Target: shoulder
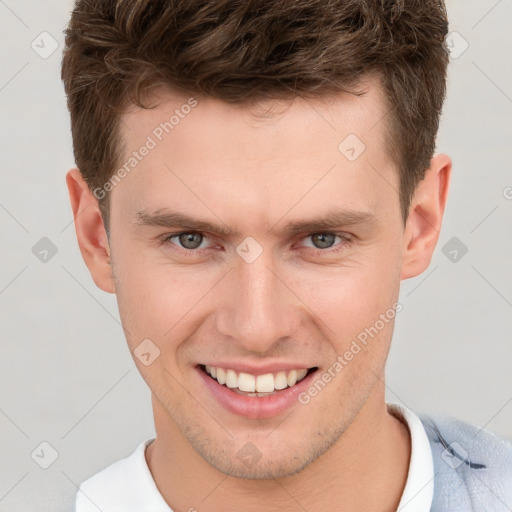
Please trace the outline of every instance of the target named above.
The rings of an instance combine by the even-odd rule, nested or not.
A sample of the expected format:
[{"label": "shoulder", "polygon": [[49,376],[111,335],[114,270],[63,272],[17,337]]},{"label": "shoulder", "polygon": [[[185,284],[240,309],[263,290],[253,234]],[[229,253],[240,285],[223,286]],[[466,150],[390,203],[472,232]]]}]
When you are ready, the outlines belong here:
[{"label": "shoulder", "polygon": [[418,415],[424,427],[431,446],[435,473],[434,488],[434,498],[432,512],[451,510],[492,512],[503,510],[505,506],[512,509],[512,446],[511,442],[486,429],[453,417],[437,415]]}]

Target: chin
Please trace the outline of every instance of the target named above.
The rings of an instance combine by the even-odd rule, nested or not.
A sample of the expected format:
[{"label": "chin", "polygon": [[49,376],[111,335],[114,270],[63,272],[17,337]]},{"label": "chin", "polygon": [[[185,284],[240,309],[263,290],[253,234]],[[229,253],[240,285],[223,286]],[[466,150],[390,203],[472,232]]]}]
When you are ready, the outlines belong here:
[{"label": "chin", "polygon": [[[262,440],[247,441],[240,449],[240,443],[236,441],[236,448],[232,450],[228,446],[224,448],[218,445],[216,449],[212,450],[213,442],[199,443],[197,438],[189,440],[196,451],[210,466],[231,477],[255,480],[264,480],[289,477],[301,472],[329,449],[337,440],[336,435],[319,434],[322,442],[312,440],[312,435],[302,439],[304,446],[299,446],[297,442],[291,442],[287,446],[280,440],[277,444],[277,451],[268,441]],[[260,449],[256,446],[262,446],[266,446]]]}]

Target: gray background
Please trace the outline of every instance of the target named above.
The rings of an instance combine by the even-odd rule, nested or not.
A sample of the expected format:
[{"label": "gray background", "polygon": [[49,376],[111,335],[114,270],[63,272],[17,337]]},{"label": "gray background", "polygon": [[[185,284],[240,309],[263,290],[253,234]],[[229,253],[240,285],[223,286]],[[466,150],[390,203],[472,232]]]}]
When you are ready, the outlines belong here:
[{"label": "gray background", "polygon": [[[41,496],[52,492],[74,494],[77,484],[101,468],[130,453],[143,440],[154,435],[149,391],[138,373],[126,347],[114,297],[96,288],[83,262],[77,246],[65,182],[65,173],[73,164],[69,120],[59,73],[64,27],[73,2],[69,1],[0,0],[1,61],[0,72],[1,149],[0,156],[0,233],[2,241],[0,279],[0,512],[60,510]],[[420,277],[403,282],[401,300],[405,308],[398,316],[387,372],[388,400],[400,402],[418,412],[450,414],[512,439],[512,234],[512,62],[512,33],[508,27],[512,16],[512,0],[452,0],[447,3],[451,22],[453,52],[449,72],[448,95],[438,141],[438,151],[450,154],[454,163],[451,191],[439,242],[430,268]],[[50,238],[58,252],[44,263],[31,250],[42,237]],[[50,449],[37,447],[45,440],[58,452],[58,459],[45,471],[37,463],[49,462]],[[51,50],[51,40],[39,35],[46,30],[60,45],[51,56],[38,54],[30,45],[34,40],[39,52]],[[446,254],[456,246],[446,245],[455,236],[459,258],[454,263]],[[460,244],[468,248],[461,258]]]}]

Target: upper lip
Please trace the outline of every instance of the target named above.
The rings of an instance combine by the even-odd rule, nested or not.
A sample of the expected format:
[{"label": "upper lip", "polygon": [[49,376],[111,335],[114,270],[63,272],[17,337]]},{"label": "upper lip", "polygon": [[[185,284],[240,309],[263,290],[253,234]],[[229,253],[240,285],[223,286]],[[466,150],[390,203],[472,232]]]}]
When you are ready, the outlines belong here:
[{"label": "upper lip", "polygon": [[222,362],[211,362],[203,363],[201,364],[226,369],[233,369],[237,374],[241,372],[251,374],[255,376],[271,373],[276,373],[280,371],[284,371],[287,372],[296,369],[308,369],[317,367],[317,366],[308,364],[284,362],[273,362],[260,365],[255,365],[254,363],[232,362],[220,361]]}]

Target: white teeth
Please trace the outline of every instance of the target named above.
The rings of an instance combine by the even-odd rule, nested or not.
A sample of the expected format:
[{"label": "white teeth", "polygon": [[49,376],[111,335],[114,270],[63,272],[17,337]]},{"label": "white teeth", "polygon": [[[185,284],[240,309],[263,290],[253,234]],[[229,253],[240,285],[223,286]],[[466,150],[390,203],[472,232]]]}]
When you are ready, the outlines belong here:
[{"label": "white teeth", "polygon": [[231,369],[228,369],[226,373],[226,386],[230,388],[237,388],[238,386],[238,377],[235,371]]},{"label": "white teeth", "polygon": [[[297,370],[297,381],[299,381],[303,379],[307,373],[307,370],[305,369],[300,369],[302,370]],[[214,370],[215,370],[215,368],[211,368]]]},{"label": "white teeth", "polygon": [[287,381],[287,377],[286,372],[282,371],[278,371],[274,379],[274,388],[277,390],[285,389],[288,386]]},{"label": "white teeth", "polygon": [[215,377],[220,384],[225,384],[226,380],[226,373],[224,369],[220,368],[216,368],[216,373],[217,373],[216,377]]},{"label": "white teeth", "polygon": [[256,379],[256,392],[273,392],[275,387],[274,378],[273,374],[269,373],[270,374],[259,375]]},{"label": "white teeth", "polygon": [[295,370],[293,370],[289,372],[287,376],[287,383],[290,387],[294,385],[297,381],[297,371]]},{"label": "white teeth", "polygon": [[240,391],[250,392],[254,392],[256,389],[256,379],[253,375],[241,372],[238,377],[238,387]]},{"label": "white teeth", "polygon": [[206,365],[205,368],[206,372],[219,382],[219,384],[224,385],[234,390],[250,394],[250,396],[264,396],[275,391],[282,390],[287,387],[291,387],[304,378],[307,373],[307,369],[295,369],[287,372],[281,371],[256,376],[243,372],[238,373],[232,369],[227,369]]}]

